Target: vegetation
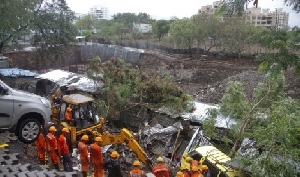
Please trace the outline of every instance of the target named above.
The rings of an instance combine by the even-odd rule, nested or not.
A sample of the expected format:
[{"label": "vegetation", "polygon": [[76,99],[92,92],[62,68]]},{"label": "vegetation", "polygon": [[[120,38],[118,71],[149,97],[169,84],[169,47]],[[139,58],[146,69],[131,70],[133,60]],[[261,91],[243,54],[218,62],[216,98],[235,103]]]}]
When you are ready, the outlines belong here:
[{"label": "vegetation", "polygon": [[102,116],[106,117],[109,119],[114,118],[118,118],[122,112],[139,108],[139,112],[146,109],[156,110],[160,108],[164,108],[172,114],[176,114],[191,110],[193,108],[192,97],[186,94],[168,78],[161,78],[158,76],[149,76],[141,74],[138,68],[134,68],[129,64],[121,60],[114,59],[101,63],[100,57],[92,59],[88,69],[88,76],[93,79],[104,83],[104,87],[97,93],[101,95],[98,101],[98,106]]}]

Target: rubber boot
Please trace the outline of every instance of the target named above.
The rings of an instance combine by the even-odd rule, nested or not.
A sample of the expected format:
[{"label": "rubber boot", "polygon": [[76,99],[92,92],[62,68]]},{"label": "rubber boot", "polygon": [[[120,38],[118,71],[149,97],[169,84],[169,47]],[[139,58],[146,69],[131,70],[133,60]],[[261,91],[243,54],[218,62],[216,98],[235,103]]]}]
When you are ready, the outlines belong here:
[{"label": "rubber boot", "polygon": [[83,177],[87,177],[87,172],[82,172]]}]

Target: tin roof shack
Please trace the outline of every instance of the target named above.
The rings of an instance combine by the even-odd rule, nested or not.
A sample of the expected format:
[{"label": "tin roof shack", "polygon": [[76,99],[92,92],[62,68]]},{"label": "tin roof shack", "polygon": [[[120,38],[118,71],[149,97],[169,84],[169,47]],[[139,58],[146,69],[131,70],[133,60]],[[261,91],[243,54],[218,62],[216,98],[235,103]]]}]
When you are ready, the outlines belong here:
[{"label": "tin roof shack", "polygon": [[37,89],[36,89],[38,94],[41,95],[49,96],[54,89],[58,86],[59,86],[62,93],[65,94],[75,93],[78,91],[93,93],[96,92],[97,88],[101,88],[103,84],[104,83],[98,83],[82,75],[62,70],[54,70],[49,72],[39,75],[34,78],[38,79],[38,80],[36,84]]},{"label": "tin roof shack", "polygon": [[38,73],[27,70],[16,68],[7,68],[5,69],[0,69],[0,79],[8,85],[13,88],[14,88],[27,91],[33,93],[35,92],[35,85],[34,77],[38,75]]}]

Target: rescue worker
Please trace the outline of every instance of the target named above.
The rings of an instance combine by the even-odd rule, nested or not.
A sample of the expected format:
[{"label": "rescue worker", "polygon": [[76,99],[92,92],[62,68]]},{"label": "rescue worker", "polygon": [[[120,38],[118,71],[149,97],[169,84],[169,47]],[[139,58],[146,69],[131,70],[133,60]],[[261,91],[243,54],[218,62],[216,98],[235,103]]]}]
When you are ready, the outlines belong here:
[{"label": "rescue worker", "polygon": [[190,177],[190,172],[189,168],[183,166],[181,167],[180,168],[183,173],[183,177]]},{"label": "rescue worker", "polygon": [[67,109],[66,108],[65,116],[65,120],[70,123],[70,121],[71,123],[73,119],[72,118],[72,109],[70,105],[69,105]]},{"label": "rescue worker", "polygon": [[193,166],[191,170],[191,177],[204,177],[200,172],[198,167],[197,166]]},{"label": "rescue worker", "polygon": [[94,177],[104,177],[103,157],[102,152],[102,148],[101,146],[103,141],[101,137],[96,137],[95,139],[95,143],[91,144],[90,149],[90,155],[94,170]]},{"label": "rescue worker", "polygon": [[35,140],[36,149],[37,147],[38,156],[40,163],[40,164],[45,165],[46,159],[46,144],[44,135],[43,126],[41,126],[41,132],[40,132],[38,137],[36,141]]},{"label": "rescue worker", "polygon": [[188,162],[190,165],[190,169],[191,171],[193,166],[199,167],[197,166],[199,166],[199,162],[198,161],[193,159],[194,158],[188,157],[185,158],[186,162]]},{"label": "rescue worker", "polygon": [[114,152],[111,152],[110,156],[111,158],[107,161],[104,163],[104,169],[108,171],[108,177],[122,177],[121,169],[119,160],[118,159],[119,155],[117,151],[112,151]]},{"label": "rescue worker", "polygon": [[55,168],[55,169],[59,170],[59,155],[60,157],[58,147],[57,140],[55,136],[56,135],[54,135],[57,130],[55,127],[56,126],[50,126],[49,130],[48,131],[48,135],[47,133],[46,139],[47,149],[50,154],[50,157]]},{"label": "rescue worker", "polygon": [[58,145],[59,151],[63,158],[63,163],[64,171],[68,172],[72,172],[73,171],[71,155],[70,154],[69,147],[67,143],[66,136],[70,133],[68,128],[63,128],[61,134],[58,139]]},{"label": "rescue worker", "polygon": [[179,171],[178,170],[177,175],[176,177],[184,177],[183,174],[184,176],[183,172]]},{"label": "rescue worker", "polygon": [[159,157],[156,159],[157,165],[153,167],[152,172],[155,176],[156,177],[169,177],[169,172],[168,168],[164,163],[164,159],[161,157]]},{"label": "rescue worker", "polygon": [[82,173],[83,177],[87,177],[88,167],[88,161],[89,163],[88,154],[88,148],[86,144],[89,140],[89,137],[87,135],[83,135],[81,138],[81,140],[78,144],[78,153],[80,154],[80,158],[82,167]]},{"label": "rescue worker", "polygon": [[133,167],[133,168],[130,172],[129,177],[146,177],[145,173],[144,171],[140,169],[140,165],[141,165],[140,161],[136,160],[135,162],[134,160]]}]

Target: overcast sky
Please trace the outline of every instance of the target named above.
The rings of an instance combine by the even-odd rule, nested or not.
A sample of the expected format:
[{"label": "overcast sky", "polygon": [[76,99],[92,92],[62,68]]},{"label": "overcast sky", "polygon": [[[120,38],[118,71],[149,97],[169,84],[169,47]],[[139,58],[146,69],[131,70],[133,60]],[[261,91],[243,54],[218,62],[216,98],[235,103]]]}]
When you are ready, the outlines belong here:
[{"label": "overcast sky", "polygon": [[[77,13],[87,13],[90,8],[95,5],[98,5],[107,7],[110,15],[127,12],[134,13],[145,13],[149,14],[152,18],[157,19],[169,19],[174,16],[179,17],[177,18],[190,17],[197,13],[201,6],[210,5],[217,0],[186,0],[182,1],[178,0],[146,0],[148,1],[140,0],[82,0],[84,1],[76,0],[66,0],[70,8]],[[289,13],[289,26],[300,26],[300,15],[294,12],[291,7],[287,7],[283,4],[284,0],[259,0],[258,6],[262,8],[268,8],[273,11],[276,8],[282,8]],[[247,6],[252,8],[252,2]]]}]

